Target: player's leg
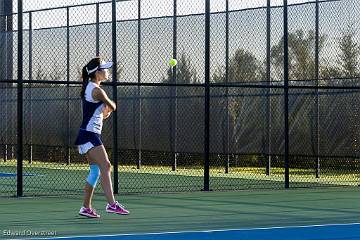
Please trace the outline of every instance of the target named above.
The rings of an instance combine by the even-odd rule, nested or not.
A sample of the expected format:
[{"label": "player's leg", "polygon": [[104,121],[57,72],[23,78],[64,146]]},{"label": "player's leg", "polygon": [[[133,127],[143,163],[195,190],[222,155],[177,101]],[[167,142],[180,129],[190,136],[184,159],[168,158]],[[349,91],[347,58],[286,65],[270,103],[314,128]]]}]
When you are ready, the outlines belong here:
[{"label": "player's leg", "polygon": [[90,184],[86,182],[84,189],[84,199],[83,206],[88,208],[92,208],[92,199],[95,187],[94,189]]},{"label": "player's leg", "polygon": [[107,200],[110,204],[115,202],[112,185],[111,176],[111,164],[108,158],[108,156],[103,145],[101,145],[95,147],[88,151],[87,156],[89,160],[90,161],[97,164],[99,167],[101,174],[101,184],[105,194]]},{"label": "player's leg", "polygon": [[100,170],[96,163],[88,159],[88,161],[90,165],[90,172],[85,185],[84,190],[84,199],[83,206],[87,208],[92,208],[92,199],[97,182],[100,176]]},{"label": "player's leg", "polygon": [[106,209],[107,212],[120,214],[124,215],[129,214],[129,211],[128,211],[120,204],[116,201],[115,200],[113,193],[112,183],[111,178],[111,164],[108,158],[108,156],[105,149],[103,145],[102,145],[92,148],[87,154],[87,155],[90,161],[95,162],[99,166],[101,174],[101,184],[108,202]]},{"label": "player's leg", "polygon": [[90,165],[90,171],[85,185],[84,194],[84,200],[83,207],[80,209],[79,214],[85,216],[92,218],[98,218],[100,217],[92,207],[92,203],[91,202],[95,187],[100,176],[100,170],[98,166],[91,161],[89,161]]}]

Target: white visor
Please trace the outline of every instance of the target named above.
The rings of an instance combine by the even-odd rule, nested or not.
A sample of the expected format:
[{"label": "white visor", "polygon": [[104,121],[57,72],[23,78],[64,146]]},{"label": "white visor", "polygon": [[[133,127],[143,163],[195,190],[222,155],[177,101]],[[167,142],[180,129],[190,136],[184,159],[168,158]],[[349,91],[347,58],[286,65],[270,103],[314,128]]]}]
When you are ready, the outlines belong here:
[{"label": "white visor", "polygon": [[108,69],[112,67],[113,66],[113,62],[109,62],[101,61],[103,62],[99,65],[99,69]]},{"label": "white visor", "polygon": [[88,74],[90,74],[98,70],[104,69],[108,69],[112,67],[113,63],[114,62],[108,62],[102,61],[100,65],[97,67],[93,69],[87,69]]}]

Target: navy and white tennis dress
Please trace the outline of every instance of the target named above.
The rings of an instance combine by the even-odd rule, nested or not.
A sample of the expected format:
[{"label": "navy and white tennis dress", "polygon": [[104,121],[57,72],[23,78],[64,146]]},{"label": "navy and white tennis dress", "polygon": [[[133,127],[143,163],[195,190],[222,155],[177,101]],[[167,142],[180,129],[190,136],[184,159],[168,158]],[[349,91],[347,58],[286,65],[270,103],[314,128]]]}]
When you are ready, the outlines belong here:
[{"label": "navy and white tennis dress", "polygon": [[78,136],[74,144],[78,146],[79,154],[84,154],[88,152],[92,148],[103,144],[101,140],[101,134],[103,123],[103,109],[106,105],[101,101],[95,101],[92,96],[92,93],[95,87],[99,87],[94,83],[89,81],[85,91],[85,96],[83,100],[83,120],[79,132]]}]

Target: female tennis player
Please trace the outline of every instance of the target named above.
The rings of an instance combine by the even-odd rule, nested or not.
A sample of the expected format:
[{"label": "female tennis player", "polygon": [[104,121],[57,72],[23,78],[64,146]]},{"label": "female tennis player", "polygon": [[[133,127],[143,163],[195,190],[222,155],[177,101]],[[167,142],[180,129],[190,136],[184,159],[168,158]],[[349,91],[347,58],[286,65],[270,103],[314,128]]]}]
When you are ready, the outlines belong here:
[{"label": "female tennis player", "polygon": [[116,110],[116,105],[114,101],[110,100],[105,91],[100,86],[101,82],[107,80],[109,76],[108,69],[112,67],[113,63],[104,61],[97,57],[89,62],[82,70],[83,84],[81,94],[83,110],[83,120],[75,143],[78,147],[80,155],[85,153],[90,165],[90,172],[87,178],[85,189],[85,193],[83,205],[78,214],[91,218],[98,218],[100,217],[92,207],[91,202],[96,184],[101,175],[101,184],[108,203],[105,209],[107,213],[114,213],[122,215],[126,215],[130,213],[120,204],[114,199],[111,177],[111,165],[107,153],[101,140],[101,133],[104,119],[108,118],[112,112]]}]

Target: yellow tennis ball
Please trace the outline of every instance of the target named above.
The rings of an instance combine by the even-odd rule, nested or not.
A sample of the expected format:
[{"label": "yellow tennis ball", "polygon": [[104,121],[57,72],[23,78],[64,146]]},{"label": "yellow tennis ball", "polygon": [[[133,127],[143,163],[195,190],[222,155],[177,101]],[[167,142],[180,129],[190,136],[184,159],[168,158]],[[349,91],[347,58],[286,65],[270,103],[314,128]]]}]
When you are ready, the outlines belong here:
[{"label": "yellow tennis ball", "polygon": [[177,64],[177,60],[175,59],[171,59],[169,62],[170,66],[175,67]]}]

